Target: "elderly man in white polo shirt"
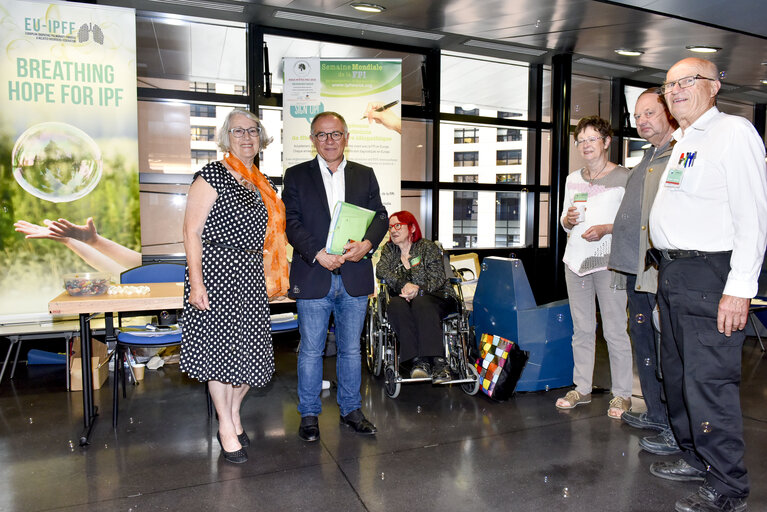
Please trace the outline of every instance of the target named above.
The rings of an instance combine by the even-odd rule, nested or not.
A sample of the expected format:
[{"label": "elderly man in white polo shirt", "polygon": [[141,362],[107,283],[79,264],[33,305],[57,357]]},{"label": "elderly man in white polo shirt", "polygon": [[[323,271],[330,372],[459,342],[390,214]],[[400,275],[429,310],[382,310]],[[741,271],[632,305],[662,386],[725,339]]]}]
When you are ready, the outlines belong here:
[{"label": "elderly man in white polo shirt", "polygon": [[676,502],[676,512],[745,511],[749,487],[744,460],[743,424],[739,398],[742,347],[750,300],[757,292],[757,282],[767,242],[767,173],[764,144],[753,126],[745,118],[720,113],[714,104],[721,85],[716,65],[703,59],[685,58],[671,67],[660,90],[680,128],[673,135],[677,141],[661,181],[650,216],[650,234],[660,265],[658,301],[661,315],[661,361],[670,422],[683,457],[674,463],[656,462],[649,467],[652,474],[670,480],[704,482],[698,492]]}]

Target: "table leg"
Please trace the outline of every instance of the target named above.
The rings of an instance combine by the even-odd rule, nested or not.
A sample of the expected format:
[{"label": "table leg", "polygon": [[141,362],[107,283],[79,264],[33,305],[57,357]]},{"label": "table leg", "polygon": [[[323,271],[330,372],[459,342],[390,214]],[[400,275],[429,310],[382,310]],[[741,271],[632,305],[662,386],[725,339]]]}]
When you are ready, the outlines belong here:
[{"label": "table leg", "polygon": [[1,382],[5,372],[10,356],[13,351],[14,345],[19,342],[18,336],[12,336],[8,338],[10,343],[8,349],[3,366],[1,371],[0,369],[0,382]]},{"label": "table leg", "polygon": [[80,314],[80,336],[82,363],[83,403],[83,408],[84,428],[79,440],[80,446],[85,446],[89,444],[89,437],[97,416],[93,400],[92,364],[91,359],[91,345],[90,314]]}]

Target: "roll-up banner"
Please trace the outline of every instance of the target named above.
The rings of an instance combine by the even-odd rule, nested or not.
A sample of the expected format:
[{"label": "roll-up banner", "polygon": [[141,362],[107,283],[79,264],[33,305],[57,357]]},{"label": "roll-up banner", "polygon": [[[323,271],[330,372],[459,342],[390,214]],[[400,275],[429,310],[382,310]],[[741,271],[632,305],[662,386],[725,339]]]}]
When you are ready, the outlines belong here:
[{"label": "roll-up banner", "polygon": [[135,11],[130,9],[70,3],[0,0],[0,172],[0,323],[28,321],[47,316],[47,302],[64,290],[63,276],[68,273],[105,271],[117,278],[120,271],[140,263],[140,229],[139,220],[136,49]]},{"label": "roll-up banner", "polygon": [[401,91],[402,67],[400,59],[383,59],[367,60],[312,58],[285,58],[283,63],[285,76],[283,97],[284,149],[283,163],[285,168],[313,158],[316,154],[309,137],[311,120],[320,112],[331,111],[340,113],[348,123],[350,135],[345,158],[373,168],[380,186],[383,204],[390,214],[400,210],[401,154]]}]

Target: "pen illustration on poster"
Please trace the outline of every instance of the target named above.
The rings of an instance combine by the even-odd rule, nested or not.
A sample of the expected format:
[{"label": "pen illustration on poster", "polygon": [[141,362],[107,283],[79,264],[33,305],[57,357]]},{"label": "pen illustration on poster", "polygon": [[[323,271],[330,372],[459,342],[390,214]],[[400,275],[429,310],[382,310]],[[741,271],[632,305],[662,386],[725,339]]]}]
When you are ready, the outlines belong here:
[{"label": "pen illustration on poster", "polygon": [[284,169],[316,156],[309,137],[311,120],[320,112],[333,111],[340,113],[347,121],[350,135],[346,158],[373,168],[380,187],[383,204],[390,213],[400,210],[401,156],[401,59],[383,59],[367,60],[312,58],[285,58],[283,62],[285,75],[283,101],[284,114]]},{"label": "pen illustration on poster", "polygon": [[75,272],[105,271],[114,275],[140,261],[136,84],[135,10],[67,3],[0,0],[0,18],[3,28],[0,37],[4,51],[0,59],[0,182],[0,299],[0,322],[45,316],[48,301],[63,290],[63,274]]}]

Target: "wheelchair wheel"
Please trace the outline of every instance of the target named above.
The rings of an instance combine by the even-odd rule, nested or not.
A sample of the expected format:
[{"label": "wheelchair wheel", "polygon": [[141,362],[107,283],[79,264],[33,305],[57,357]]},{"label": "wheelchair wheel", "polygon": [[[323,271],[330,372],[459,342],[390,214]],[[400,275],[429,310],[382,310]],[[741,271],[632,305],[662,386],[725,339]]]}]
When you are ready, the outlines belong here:
[{"label": "wheelchair wheel", "polygon": [[473,364],[466,363],[466,370],[467,368],[466,374],[464,378],[475,378],[475,381],[461,384],[461,387],[464,392],[471,396],[475,395],[479,390],[480,386],[480,382],[479,375],[476,369]]},{"label": "wheelchair wheel", "polygon": [[369,372],[376,377],[380,375],[382,367],[382,362],[381,345],[376,327],[376,316],[374,304],[369,306],[368,313],[366,317],[363,333],[365,344],[366,362]]},{"label": "wheelchair wheel", "polygon": [[388,397],[394,399],[399,395],[401,388],[401,384],[398,380],[398,376],[395,370],[393,365],[390,365],[385,368],[384,372],[385,382],[385,391]]}]

